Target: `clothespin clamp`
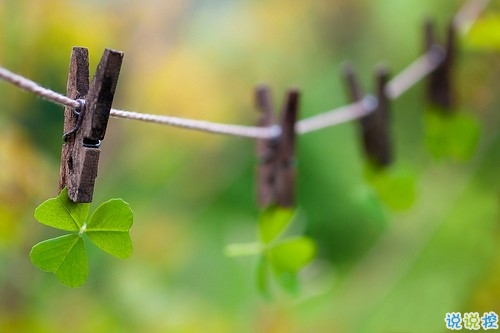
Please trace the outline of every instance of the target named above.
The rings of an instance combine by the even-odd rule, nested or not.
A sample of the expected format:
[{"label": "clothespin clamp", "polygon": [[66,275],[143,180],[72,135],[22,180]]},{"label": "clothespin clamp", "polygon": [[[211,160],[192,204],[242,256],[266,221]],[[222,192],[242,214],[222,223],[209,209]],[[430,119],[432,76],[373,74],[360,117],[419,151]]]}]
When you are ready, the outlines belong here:
[{"label": "clothespin clamp", "polygon": [[89,64],[88,49],[79,47],[74,47],[71,55],[70,66],[67,84],[67,96],[78,101],[80,105],[76,110],[66,106],[64,113],[64,143],[62,147],[61,162],[59,184],[59,190],[67,187],[70,200],[77,203],[92,202],[95,179],[97,175],[100,152],[99,148],[105,134],[123,57],[123,52],[106,49],[101,59],[92,82],[89,84]]},{"label": "clothespin clamp", "polygon": [[[376,71],[375,75],[376,81],[376,94],[377,104],[375,110],[359,120],[361,134],[364,151],[369,161],[377,168],[387,167],[392,161],[392,150],[390,130],[390,105],[385,89],[389,77],[387,69],[381,65]],[[357,102],[363,100],[364,96],[363,92],[353,69],[349,64],[344,67],[343,75],[351,102]]]},{"label": "clothespin clamp", "polygon": [[431,105],[438,106],[441,111],[445,113],[450,113],[453,111],[454,99],[452,88],[452,72],[455,61],[456,47],[456,29],[452,20],[449,24],[445,43],[440,44],[436,35],[435,23],[430,20],[426,20],[424,27],[425,47],[426,51],[430,52],[434,49],[439,49],[443,54],[443,59],[434,71],[429,75],[427,87],[427,96],[428,100]]},{"label": "clothespin clamp", "polygon": [[295,166],[296,162],[295,157],[295,125],[298,114],[299,98],[299,92],[296,88],[288,90],[284,102],[279,125],[275,123],[273,106],[269,87],[265,86],[258,86],[256,89],[256,107],[261,112],[261,117],[258,124],[264,127],[278,126],[281,130],[279,135],[273,138],[257,140],[257,155],[259,159],[259,164],[257,169],[258,187],[257,193],[259,206],[264,207],[274,204],[284,207],[290,207],[294,205],[295,180],[296,176]]}]

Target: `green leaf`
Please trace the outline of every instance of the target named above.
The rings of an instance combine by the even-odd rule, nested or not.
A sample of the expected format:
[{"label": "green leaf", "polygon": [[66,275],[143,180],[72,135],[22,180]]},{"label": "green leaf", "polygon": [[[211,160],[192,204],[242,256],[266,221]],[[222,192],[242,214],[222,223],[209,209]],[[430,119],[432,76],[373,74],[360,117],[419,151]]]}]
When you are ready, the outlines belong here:
[{"label": "green leaf", "polygon": [[288,209],[276,206],[270,206],[263,211],[260,217],[259,222],[259,234],[262,242],[267,243],[265,244],[272,242],[281,233],[288,227],[295,213],[293,209]]},{"label": "green leaf", "polygon": [[258,263],[257,270],[257,286],[258,290],[262,296],[268,300],[272,299],[269,282],[269,263],[266,257],[262,256],[259,261]]},{"label": "green leaf", "polygon": [[33,264],[43,271],[51,272],[56,275],[60,282],[70,287],[78,287],[84,284],[88,275],[88,262],[86,253],[82,238],[77,234],[70,234],[40,242],[33,247],[30,253],[30,258]]},{"label": "green leaf", "polygon": [[313,240],[307,237],[300,237],[281,242],[275,246],[268,250],[269,259],[274,269],[279,272],[297,273],[299,271],[314,259],[316,252],[316,246]]},{"label": "green leaf", "polygon": [[133,215],[132,211],[127,203],[121,199],[112,199],[102,204],[95,210],[86,226],[85,231],[90,240],[98,247],[114,256],[122,259],[130,256],[132,252],[132,243],[129,232],[133,222]]},{"label": "green leaf", "polygon": [[402,211],[411,208],[416,199],[416,175],[407,168],[393,166],[385,169],[375,170],[369,167],[366,173],[368,181],[376,192],[379,199],[390,208],[395,211]]},{"label": "green leaf", "polygon": [[441,114],[437,111],[431,110],[425,114],[426,132],[425,142],[428,149],[435,158],[451,158],[460,161],[469,160],[475,151],[480,135],[480,126],[478,121],[473,117],[463,113],[449,114]]},{"label": "green leaf", "polygon": [[82,203],[73,203],[68,197],[66,189],[63,189],[57,198],[49,199],[36,208],[34,216],[41,223],[61,230],[70,231],[79,231],[83,225],[89,213],[90,204]]},{"label": "green leaf", "polygon": [[300,285],[298,275],[296,272],[293,272],[283,271],[275,269],[274,271],[274,275],[276,279],[277,282],[281,288],[290,294],[294,296],[298,296],[300,289]]},{"label": "green leaf", "polygon": [[298,295],[300,287],[298,276],[298,272],[314,259],[316,252],[316,248],[315,243],[309,238],[305,237],[301,237],[288,240],[280,243],[268,250],[267,255],[272,266],[274,275],[278,284],[280,285],[282,289],[292,295]]}]

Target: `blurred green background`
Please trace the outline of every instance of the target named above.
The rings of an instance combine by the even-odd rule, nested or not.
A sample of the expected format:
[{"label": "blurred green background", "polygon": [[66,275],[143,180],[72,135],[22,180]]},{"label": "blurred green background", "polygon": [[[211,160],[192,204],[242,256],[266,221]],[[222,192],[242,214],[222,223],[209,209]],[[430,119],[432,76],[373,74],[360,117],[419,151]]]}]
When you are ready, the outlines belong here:
[{"label": "blurred green background", "polygon": [[[274,302],[264,301],[255,289],[255,258],[227,258],[223,252],[227,243],[255,241],[258,209],[255,203],[255,143],[251,140],[212,135],[120,119],[111,119],[102,151],[94,201],[96,205],[117,196],[130,203],[136,218],[131,232],[135,254],[124,262],[90,248],[90,279],[84,287],[72,290],[60,284],[52,274],[40,272],[27,258],[32,245],[59,233],[34,221],[33,212],[38,203],[56,195],[62,132],[62,108],[0,82],[0,332],[386,332],[446,332],[444,321],[446,312],[500,312],[499,184],[500,146],[499,128],[500,85],[500,4],[494,1],[468,35],[460,37],[460,51],[455,76],[459,111],[478,120],[482,131],[472,156],[436,156],[426,146],[424,84],[418,85],[393,104],[393,136],[397,163],[376,181],[368,182],[356,124],[350,123],[301,136],[298,141],[298,204],[300,211],[296,230],[315,238],[319,247],[319,258],[301,274],[302,290],[298,298],[277,292]],[[253,87],[262,81],[272,86],[277,108],[282,101],[285,89],[294,84],[302,90],[301,119],[347,103],[338,65],[348,59],[356,66],[366,90],[373,90],[372,68],[382,60],[395,75],[421,53],[423,19],[435,17],[441,30],[463,1],[405,0],[262,1],[238,0],[121,1],[0,0],[0,65],[62,93],[65,89],[67,68],[72,45],[89,47],[92,74],[105,46],[125,52],[114,108],[239,124],[254,124],[258,116],[253,106]],[[457,129],[450,139],[460,150],[462,133]]]}]

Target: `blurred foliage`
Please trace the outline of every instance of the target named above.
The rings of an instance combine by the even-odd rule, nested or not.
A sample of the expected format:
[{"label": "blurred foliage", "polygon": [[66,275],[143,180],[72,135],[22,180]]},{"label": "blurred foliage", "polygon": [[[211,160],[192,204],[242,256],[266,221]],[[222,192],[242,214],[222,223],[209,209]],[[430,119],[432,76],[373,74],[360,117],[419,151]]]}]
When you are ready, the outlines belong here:
[{"label": "blurred foliage", "polygon": [[[235,260],[224,255],[225,244],[254,241],[258,212],[254,198],[254,143],[249,140],[216,136],[112,118],[103,145],[94,201],[101,202],[113,197],[122,197],[134,208],[134,254],[125,263],[100,254],[95,246],[87,247],[91,274],[85,287],[69,290],[30,264],[28,255],[32,244],[55,235],[34,221],[33,210],[46,198],[56,196],[62,129],[62,109],[0,82],[0,332],[414,332],[445,332],[444,317],[450,311],[500,311],[498,203],[498,167],[500,163],[499,96],[500,61],[498,57],[498,2],[491,2],[487,13],[463,36],[455,83],[460,106],[480,124],[477,128],[461,120],[427,119],[424,89],[420,84],[394,103],[393,130],[396,164],[384,173],[368,177],[355,124],[346,124],[300,137],[298,141],[298,204],[302,215],[290,232],[310,236],[318,245],[318,259],[300,274],[302,285],[298,298],[280,294],[271,304],[260,298],[255,286],[256,257]],[[300,117],[318,114],[347,102],[337,66],[346,58],[353,62],[364,80],[371,80],[373,65],[383,60],[395,74],[419,55],[422,47],[422,21],[427,16],[435,17],[443,28],[462,1],[337,0],[329,1],[166,1],[0,0],[0,65],[63,93],[72,45],[89,47],[92,72],[105,46],[126,52],[114,107],[230,123],[253,124],[258,116],[252,105],[253,86],[262,80],[272,85],[278,102],[287,86],[298,85],[303,93]],[[455,158],[437,159],[428,142],[441,153]]]},{"label": "blurred foliage", "polygon": [[435,110],[430,110],[425,113],[425,126],[426,130],[425,143],[431,154],[437,159],[448,158],[460,161],[467,161],[473,156],[476,150],[478,141],[480,137],[480,126],[477,120],[473,117],[464,113],[452,113],[448,114]]},{"label": "blurred foliage", "polygon": [[300,290],[299,273],[309,264],[314,260],[317,251],[315,242],[308,237],[301,236],[283,237],[293,221],[296,214],[294,209],[270,205],[261,212],[258,223],[258,241],[253,243],[231,244],[226,247],[226,253],[230,256],[255,255],[259,255],[257,270],[257,288],[264,297],[269,300],[273,299],[271,284],[271,275],[275,277],[276,282],[286,291],[292,295],[297,296]]},{"label": "blurred foliage", "polygon": [[412,207],[416,199],[416,174],[408,167],[403,167],[397,165],[381,169],[379,168],[375,168],[371,165],[367,165],[365,172],[368,184],[371,184],[381,201],[389,208],[395,211],[403,211]]}]

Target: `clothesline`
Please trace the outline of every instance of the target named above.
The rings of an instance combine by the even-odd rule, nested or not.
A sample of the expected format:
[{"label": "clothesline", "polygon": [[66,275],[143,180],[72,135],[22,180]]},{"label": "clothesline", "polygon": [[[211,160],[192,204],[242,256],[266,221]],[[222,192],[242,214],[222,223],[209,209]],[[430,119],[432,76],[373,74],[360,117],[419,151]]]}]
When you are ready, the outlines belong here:
[{"label": "clothesline", "polygon": [[[115,109],[111,109],[110,116],[117,118],[122,118],[155,123],[179,127],[193,130],[251,138],[271,138],[280,135],[280,130],[278,126],[262,127],[215,123],[207,121],[160,115],[142,113]],[[304,134],[362,117],[370,113],[375,109],[377,102],[374,96],[366,96],[362,101],[342,106],[297,122],[296,127],[297,134]],[[431,72],[442,61],[442,49],[433,49],[419,58],[386,85],[386,94],[391,99],[396,99],[420,80]],[[0,79],[1,79],[51,102],[72,108],[77,108],[81,105],[77,101],[44,87],[33,81],[0,67]]]},{"label": "clothesline", "polygon": [[[279,126],[263,127],[228,124],[170,116],[151,114],[115,109],[111,109],[110,113],[111,117],[128,119],[148,122],[213,133],[252,138],[268,139],[279,136],[281,131]],[[363,117],[374,111],[377,105],[377,99],[373,96],[367,94],[361,101],[339,107],[297,122],[296,127],[297,134],[305,134]],[[385,85],[385,92],[388,98],[392,100],[396,99],[436,69],[443,60],[445,51],[435,46],[418,58]],[[0,67],[0,79],[54,103],[72,108],[77,108],[81,105],[76,101],[41,85],[27,78]],[[455,28],[467,31],[490,0],[469,0],[454,17]]]}]

